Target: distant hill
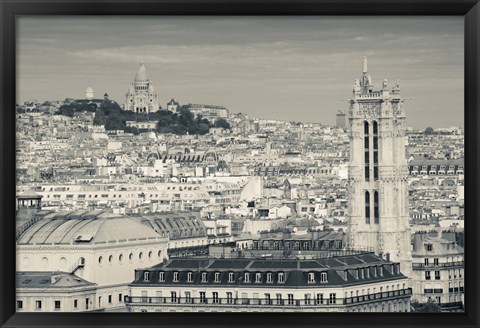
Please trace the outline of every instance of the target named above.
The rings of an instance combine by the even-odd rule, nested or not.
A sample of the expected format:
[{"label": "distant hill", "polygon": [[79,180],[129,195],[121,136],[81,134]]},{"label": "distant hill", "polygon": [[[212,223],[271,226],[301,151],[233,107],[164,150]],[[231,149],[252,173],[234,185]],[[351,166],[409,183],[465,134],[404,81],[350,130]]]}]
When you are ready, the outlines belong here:
[{"label": "distant hill", "polygon": [[126,132],[137,134],[140,132],[137,128],[127,127],[126,121],[157,121],[157,132],[164,134],[169,133],[180,135],[190,134],[195,135],[204,135],[213,127],[217,127],[226,129],[230,129],[230,125],[225,119],[219,119],[213,124],[208,120],[199,115],[196,118],[188,109],[182,108],[177,114],[163,109],[153,113],[135,113],[132,111],[123,111],[119,104],[112,100],[107,99],[103,100],[76,100],[60,106],[58,114],[73,117],[75,112],[95,112],[93,123],[95,125],[103,125],[106,130],[122,130]]}]

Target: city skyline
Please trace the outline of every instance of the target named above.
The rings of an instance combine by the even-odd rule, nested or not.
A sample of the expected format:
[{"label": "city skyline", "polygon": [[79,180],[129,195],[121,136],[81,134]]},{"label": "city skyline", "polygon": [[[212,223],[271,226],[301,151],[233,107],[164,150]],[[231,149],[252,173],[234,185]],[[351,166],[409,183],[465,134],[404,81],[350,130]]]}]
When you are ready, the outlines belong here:
[{"label": "city skyline", "polygon": [[205,103],[225,106],[232,112],[243,112],[255,117],[329,124],[334,124],[337,110],[347,111],[354,80],[362,75],[361,57],[368,56],[370,73],[377,88],[386,77],[391,86],[398,78],[406,100],[407,124],[415,128],[457,126],[463,127],[463,19],[450,17],[392,18],[355,17],[351,18],[310,17],[292,18],[217,17],[187,18],[174,17],[120,18],[49,18],[19,18],[17,46],[17,102],[21,103],[29,99],[46,100],[61,100],[67,98],[84,98],[87,86],[92,86],[98,99],[106,93],[121,105],[125,100],[125,95],[141,60],[145,62],[148,75],[156,87],[162,107],[173,97],[181,103]]}]

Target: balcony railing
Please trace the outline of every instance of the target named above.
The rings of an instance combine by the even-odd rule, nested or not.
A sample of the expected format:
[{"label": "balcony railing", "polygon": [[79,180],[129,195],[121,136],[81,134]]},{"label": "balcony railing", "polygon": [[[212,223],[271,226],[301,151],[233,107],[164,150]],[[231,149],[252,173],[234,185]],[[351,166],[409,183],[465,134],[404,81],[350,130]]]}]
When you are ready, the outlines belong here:
[{"label": "balcony railing", "polygon": [[437,268],[438,269],[442,269],[464,267],[464,261],[458,261],[456,262],[450,262],[446,263],[432,264],[414,263],[412,264],[413,270],[423,270],[428,269],[432,270]]},{"label": "balcony railing", "polygon": [[399,298],[411,295],[412,294],[412,290],[413,289],[410,288],[406,289],[397,290],[393,291],[383,292],[378,293],[365,295],[346,298],[344,300],[345,304],[357,303],[361,303],[379,300],[386,299],[390,299]]},{"label": "balcony railing", "polygon": [[280,306],[289,307],[328,307],[346,305],[353,305],[361,303],[375,302],[381,300],[388,300],[409,297],[412,293],[412,288],[379,293],[353,297],[345,298],[334,298],[330,299],[327,293],[326,298],[322,299],[310,298],[312,299],[271,299],[249,298],[210,298],[188,297],[157,297],[135,296],[125,296],[125,302],[130,305],[171,305],[171,304],[187,306],[230,306],[234,305],[251,306],[267,306],[276,307]]}]

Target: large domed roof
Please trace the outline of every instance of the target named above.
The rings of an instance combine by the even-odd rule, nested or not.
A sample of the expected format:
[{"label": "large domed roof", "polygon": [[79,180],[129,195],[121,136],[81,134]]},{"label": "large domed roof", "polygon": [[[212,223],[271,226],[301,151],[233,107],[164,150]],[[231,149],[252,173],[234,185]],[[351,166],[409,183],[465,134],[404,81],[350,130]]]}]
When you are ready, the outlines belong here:
[{"label": "large domed roof", "polygon": [[142,62],[144,61],[140,62],[140,66],[135,76],[135,82],[143,82],[148,81],[148,78],[146,73],[146,69],[144,63]]},{"label": "large domed roof", "polygon": [[79,210],[68,212],[56,212],[42,211],[37,214],[38,220],[19,236],[17,240],[18,244],[57,244],[100,243],[116,241],[139,240],[161,238],[155,231],[128,217],[99,210],[88,211],[84,210]]}]

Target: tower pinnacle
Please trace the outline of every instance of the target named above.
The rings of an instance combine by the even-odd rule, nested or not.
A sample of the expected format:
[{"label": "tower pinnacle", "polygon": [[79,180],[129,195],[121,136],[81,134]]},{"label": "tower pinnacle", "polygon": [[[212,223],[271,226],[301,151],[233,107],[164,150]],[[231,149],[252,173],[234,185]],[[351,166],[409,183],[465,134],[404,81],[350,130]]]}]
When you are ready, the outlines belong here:
[{"label": "tower pinnacle", "polygon": [[363,68],[363,73],[367,73],[367,58],[364,56],[362,60]]}]

